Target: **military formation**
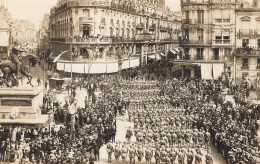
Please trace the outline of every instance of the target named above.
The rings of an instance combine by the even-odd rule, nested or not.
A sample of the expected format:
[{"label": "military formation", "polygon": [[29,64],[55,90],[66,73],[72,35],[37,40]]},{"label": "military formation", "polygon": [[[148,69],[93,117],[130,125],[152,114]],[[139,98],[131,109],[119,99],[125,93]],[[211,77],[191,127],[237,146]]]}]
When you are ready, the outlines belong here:
[{"label": "military formation", "polygon": [[[123,145],[128,148],[128,160],[131,163],[139,163],[142,161],[160,163],[214,163],[210,146],[211,141],[217,148],[218,152],[222,154],[227,163],[257,163],[259,160],[259,144],[256,137],[256,120],[260,118],[259,111],[259,105],[246,103],[241,105],[241,98],[237,104],[226,101],[221,91],[220,85],[221,81],[211,81],[180,79],[168,79],[155,81],[147,80],[121,80],[119,92],[128,116],[129,121],[134,123],[134,128],[129,128],[126,133],[126,141]],[[116,154],[116,162],[121,158],[117,157],[121,154],[120,147],[117,143],[116,152],[110,151]],[[241,91],[242,87],[236,90],[235,95]],[[127,156],[124,151],[123,162]]]}]

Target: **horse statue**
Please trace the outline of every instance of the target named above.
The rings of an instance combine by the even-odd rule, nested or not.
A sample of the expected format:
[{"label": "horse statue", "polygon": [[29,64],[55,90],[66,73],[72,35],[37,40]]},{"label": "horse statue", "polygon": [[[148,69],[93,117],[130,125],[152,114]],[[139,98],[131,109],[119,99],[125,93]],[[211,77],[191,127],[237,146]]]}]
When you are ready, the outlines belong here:
[{"label": "horse statue", "polygon": [[[3,82],[6,86],[11,87],[14,80],[16,80],[22,77],[17,77],[15,76],[17,72],[17,67],[15,63],[12,60],[8,59],[6,60],[0,60],[0,70],[2,71],[3,75]],[[21,63],[20,68],[21,74],[28,78],[28,83],[26,84],[30,84],[32,86],[33,86],[31,82],[32,78],[32,76],[29,72],[31,67],[35,67],[39,59],[37,56],[33,55],[29,54],[31,55],[22,56],[20,61]]]}]

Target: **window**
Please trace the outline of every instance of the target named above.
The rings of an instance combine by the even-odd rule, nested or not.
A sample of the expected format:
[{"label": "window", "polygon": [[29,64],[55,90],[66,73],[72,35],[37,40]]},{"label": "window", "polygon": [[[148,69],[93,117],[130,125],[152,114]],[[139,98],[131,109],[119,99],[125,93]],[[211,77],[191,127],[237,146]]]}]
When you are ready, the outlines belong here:
[{"label": "window", "polygon": [[248,72],[242,72],[242,79],[245,79],[245,77],[248,77]]},{"label": "window", "polygon": [[203,29],[198,29],[197,31],[198,41],[199,43],[203,43]]},{"label": "window", "polygon": [[242,58],[242,69],[248,69],[248,58]]},{"label": "window", "polygon": [[249,39],[242,39],[242,47],[247,47],[249,44]]},{"label": "window", "polygon": [[257,69],[260,69],[260,58],[257,58]]},{"label": "window", "polygon": [[189,40],[189,29],[184,29],[184,40],[187,41]]},{"label": "window", "polygon": [[110,28],[110,36],[113,36],[113,28]]},{"label": "window", "polygon": [[197,14],[198,12],[198,23],[204,23],[204,10],[198,10]]},{"label": "window", "polygon": [[185,20],[186,18],[185,23],[189,23],[189,11],[185,11]]},{"label": "window", "polygon": [[196,53],[197,57],[196,55],[196,60],[203,60],[203,48],[197,48],[197,55]]},{"label": "window", "polygon": [[87,17],[89,17],[89,10],[87,9],[83,9],[83,15]]},{"label": "window", "polygon": [[219,60],[219,48],[214,48],[214,55],[213,60]]},{"label": "window", "polygon": [[189,56],[189,48],[185,48],[184,51],[184,58],[185,60],[189,60],[190,59]]},{"label": "window", "polygon": [[226,49],[225,47],[224,52],[225,57],[230,57],[231,55],[231,49],[227,48]]},{"label": "window", "polygon": [[257,39],[257,43],[259,49],[260,47],[260,39]]}]

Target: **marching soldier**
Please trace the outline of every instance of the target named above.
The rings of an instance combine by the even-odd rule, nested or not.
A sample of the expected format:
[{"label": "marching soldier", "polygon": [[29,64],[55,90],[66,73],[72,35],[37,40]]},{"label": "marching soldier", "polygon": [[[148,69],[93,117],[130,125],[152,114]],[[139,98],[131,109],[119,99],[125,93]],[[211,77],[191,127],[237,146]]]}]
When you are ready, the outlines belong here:
[{"label": "marching soldier", "polygon": [[122,162],[125,163],[128,151],[128,150],[123,143],[121,150],[121,152]]},{"label": "marching soldier", "polygon": [[129,153],[130,163],[131,164],[135,163],[135,150],[133,145],[130,145]]},{"label": "marching soldier", "polygon": [[159,164],[160,162],[160,154],[159,147],[157,147],[155,151],[155,160],[156,164]]},{"label": "marching soldier", "polygon": [[202,155],[199,149],[198,148],[197,153],[195,156],[195,164],[201,164],[202,162]]},{"label": "marching soldier", "polygon": [[151,164],[151,160],[153,155],[153,150],[151,148],[147,147],[147,149],[145,151],[145,156],[146,162],[147,164]]},{"label": "marching soldier", "polygon": [[187,157],[187,164],[192,164],[194,157],[192,151],[191,152],[188,148],[188,151],[186,155]]},{"label": "marching soldier", "polygon": [[173,148],[172,147],[170,154],[169,155],[170,159],[170,163],[173,164],[174,164],[177,156],[177,153],[175,149]]},{"label": "marching soldier", "polygon": [[211,153],[207,153],[205,157],[206,157],[206,164],[213,164],[213,159]]},{"label": "marching soldier", "polygon": [[112,154],[114,150],[112,144],[110,140],[107,146],[108,158],[108,162],[112,162]]},{"label": "marching soldier", "polygon": [[114,149],[114,154],[116,161],[117,164],[119,160],[121,154],[120,147],[117,142],[116,145]]},{"label": "marching soldier", "polygon": [[138,159],[138,163],[142,164],[141,163],[142,159],[144,155],[144,151],[142,147],[141,146],[140,144],[137,150],[136,149],[136,154]]}]

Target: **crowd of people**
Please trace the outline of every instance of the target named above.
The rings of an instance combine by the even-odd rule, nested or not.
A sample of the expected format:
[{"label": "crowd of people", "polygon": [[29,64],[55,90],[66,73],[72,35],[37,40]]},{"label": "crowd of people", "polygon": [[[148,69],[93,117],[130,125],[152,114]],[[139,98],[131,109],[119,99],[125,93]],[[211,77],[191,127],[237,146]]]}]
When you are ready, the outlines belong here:
[{"label": "crowd of people", "polygon": [[[93,163],[100,160],[100,149],[104,144],[108,153],[108,162],[112,162],[113,154],[116,161],[120,160],[141,163],[144,159],[148,164],[152,161],[168,163],[213,163],[211,148],[211,141],[228,163],[259,163],[259,152],[260,148],[257,138],[257,122],[260,118],[260,106],[245,100],[247,94],[241,94],[243,87],[233,89],[235,103],[226,100],[221,87],[222,83],[221,79],[212,81],[184,78],[172,78],[170,70],[164,74],[159,73],[168,68],[170,64],[165,64],[164,60],[149,66],[136,68],[125,72],[122,76],[118,75],[101,76],[89,79],[87,85],[84,79],[78,81],[69,92],[71,96],[66,99],[65,105],[55,99],[55,94],[51,91],[44,97],[42,113],[53,113],[55,126],[50,129],[27,127],[2,127],[0,135],[0,146],[1,161],[23,163]],[[128,121],[133,123],[134,127],[128,129],[125,135],[126,143],[116,143],[115,138],[117,131],[117,115],[128,115]],[[92,100],[85,103],[85,107],[76,107],[76,114],[71,114],[72,104],[76,101],[77,87],[86,88]],[[97,89],[101,90],[101,95],[97,98],[94,93]],[[230,89],[235,87],[229,85]],[[156,67],[160,67],[159,72]]]}]

